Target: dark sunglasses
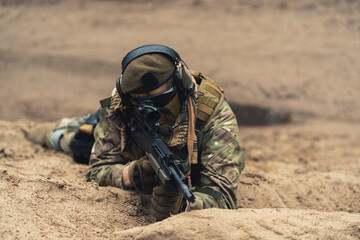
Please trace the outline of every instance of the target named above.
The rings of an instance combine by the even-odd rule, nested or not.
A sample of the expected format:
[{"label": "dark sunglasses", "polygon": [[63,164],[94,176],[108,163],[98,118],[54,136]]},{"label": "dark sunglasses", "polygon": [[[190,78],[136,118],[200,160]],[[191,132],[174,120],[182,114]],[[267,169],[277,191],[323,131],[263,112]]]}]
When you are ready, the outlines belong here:
[{"label": "dark sunglasses", "polygon": [[134,105],[137,106],[142,102],[151,100],[155,106],[159,108],[161,108],[165,106],[175,97],[176,93],[176,89],[172,86],[171,88],[161,93],[146,97],[138,98],[130,98],[130,102]]}]

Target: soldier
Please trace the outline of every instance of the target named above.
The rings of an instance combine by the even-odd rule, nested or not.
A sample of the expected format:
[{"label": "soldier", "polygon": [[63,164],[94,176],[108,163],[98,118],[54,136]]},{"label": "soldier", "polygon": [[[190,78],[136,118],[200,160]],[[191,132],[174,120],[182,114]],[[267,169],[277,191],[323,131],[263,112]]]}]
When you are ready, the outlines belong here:
[{"label": "soldier", "polygon": [[[98,122],[94,132],[94,143],[91,152],[89,166],[86,176],[89,181],[94,180],[101,186],[112,186],[145,194],[152,194],[150,212],[157,220],[161,220],[173,214],[196,209],[213,208],[236,209],[236,192],[239,176],[244,167],[244,156],[239,144],[237,122],[234,114],[225,99],[222,88],[211,79],[199,72],[191,71],[177,53],[171,48],[161,45],[145,45],[133,50],[126,55],[122,62],[122,74],[116,83],[116,87],[109,98],[100,101],[101,105]],[[142,101],[151,101],[160,111],[160,135],[170,150],[181,159],[187,160],[182,165],[182,169],[195,198],[195,202],[191,203],[184,201],[182,191],[174,192],[157,183],[155,173],[146,156],[140,152],[136,145],[129,136],[129,110],[137,106]]]},{"label": "soldier", "polygon": [[146,156],[141,156],[135,144],[128,138],[126,121],[127,109],[135,106],[143,99],[151,100],[160,110],[161,116],[159,120],[160,128],[165,129],[171,129],[171,131],[163,131],[162,137],[171,151],[186,161],[188,167],[185,173],[190,179],[189,184],[195,196],[195,202],[190,204],[190,209],[219,208],[236,209],[236,192],[239,176],[244,167],[244,156],[239,144],[238,135],[238,127],[235,116],[224,98],[223,90],[214,81],[200,73],[189,70],[185,63],[173,49],[160,45],[147,45],[135,49],[126,55],[122,62],[122,76],[117,82],[117,86],[113,91],[111,98],[102,101],[100,120],[95,130],[95,143],[91,151],[90,166],[86,174],[87,180],[94,180],[101,186],[109,185],[127,190],[134,190],[141,193],[152,193],[152,205],[150,212],[159,220],[166,218],[170,213],[175,214],[185,209],[182,192],[172,192],[160,185],[156,186],[153,170]]}]

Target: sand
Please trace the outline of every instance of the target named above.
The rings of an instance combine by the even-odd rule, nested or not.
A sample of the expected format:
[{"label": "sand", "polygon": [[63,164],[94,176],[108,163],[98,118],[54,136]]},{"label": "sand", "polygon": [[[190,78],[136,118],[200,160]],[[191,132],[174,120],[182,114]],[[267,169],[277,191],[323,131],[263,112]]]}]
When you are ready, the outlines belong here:
[{"label": "sand", "polygon": [[[0,0],[0,239],[7,239],[295,239],[360,239],[360,33],[360,3],[353,1],[316,0],[312,1],[258,0],[226,1],[194,0],[174,1],[156,0],[150,1],[62,0]],[[94,112],[99,106],[98,100],[108,97],[121,71],[121,61],[126,53],[137,46],[151,43],[161,43],[175,48],[190,67],[206,74],[220,83],[224,89],[228,100],[234,103],[258,106],[291,114],[291,122],[266,126],[239,126],[240,143],[246,155],[246,166],[240,178],[237,193],[238,210],[209,209],[180,214],[157,223],[149,214],[149,197],[110,187],[101,187],[85,180],[86,165],[74,163],[70,156],[44,148],[27,140],[24,133],[39,123]],[[235,114],[244,114],[239,109]]]}]

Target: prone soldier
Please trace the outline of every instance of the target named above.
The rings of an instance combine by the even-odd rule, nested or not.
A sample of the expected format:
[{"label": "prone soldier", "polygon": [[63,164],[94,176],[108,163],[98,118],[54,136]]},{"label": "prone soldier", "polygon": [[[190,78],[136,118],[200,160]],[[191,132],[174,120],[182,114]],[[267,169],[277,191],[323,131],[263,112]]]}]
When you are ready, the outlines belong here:
[{"label": "prone soldier", "polygon": [[[54,125],[48,125],[46,136],[41,138],[42,143],[47,142],[48,146],[69,153],[78,158],[78,162],[87,161],[89,155],[89,168],[86,174],[87,181],[95,180],[100,186],[111,186],[144,194],[152,194],[150,212],[157,220],[161,220],[173,214],[196,209],[215,208],[236,209],[236,192],[239,176],[245,166],[243,153],[239,145],[238,126],[234,113],[225,99],[223,89],[213,80],[201,73],[190,70],[174,49],[162,45],[146,45],[134,49],[125,56],[122,62],[122,73],[113,90],[111,96],[101,101],[101,107],[95,115],[89,115],[60,122],[54,131],[48,131]],[[131,133],[133,125],[132,118],[133,113],[142,118],[144,114],[139,106],[144,103],[154,107],[159,114],[157,121],[158,131],[160,137],[176,158],[188,186],[194,196],[194,202],[187,201],[182,191],[171,190],[159,181],[154,169],[149,160],[149,155],[140,148]],[[86,130],[87,125],[95,127],[94,134],[90,131],[90,138],[82,137]],[[84,138],[89,144],[81,144]],[[73,128],[69,128],[71,122],[75,123]],[[63,128],[67,131],[58,132]]]}]

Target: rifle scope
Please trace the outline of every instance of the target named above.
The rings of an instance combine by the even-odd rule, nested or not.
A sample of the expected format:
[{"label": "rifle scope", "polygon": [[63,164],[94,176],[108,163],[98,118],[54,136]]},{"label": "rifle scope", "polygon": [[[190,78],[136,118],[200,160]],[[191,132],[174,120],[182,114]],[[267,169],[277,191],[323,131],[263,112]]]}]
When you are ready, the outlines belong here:
[{"label": "rifle scope", "polygon": [[146,100],[144,101],[139,103],[138,107],[137,107],[140,114],[142,114],[149,122],[153,123],[157,123],[160,118],[160,115],[158,107],[154,106],[154,103],[150,100]]}]

